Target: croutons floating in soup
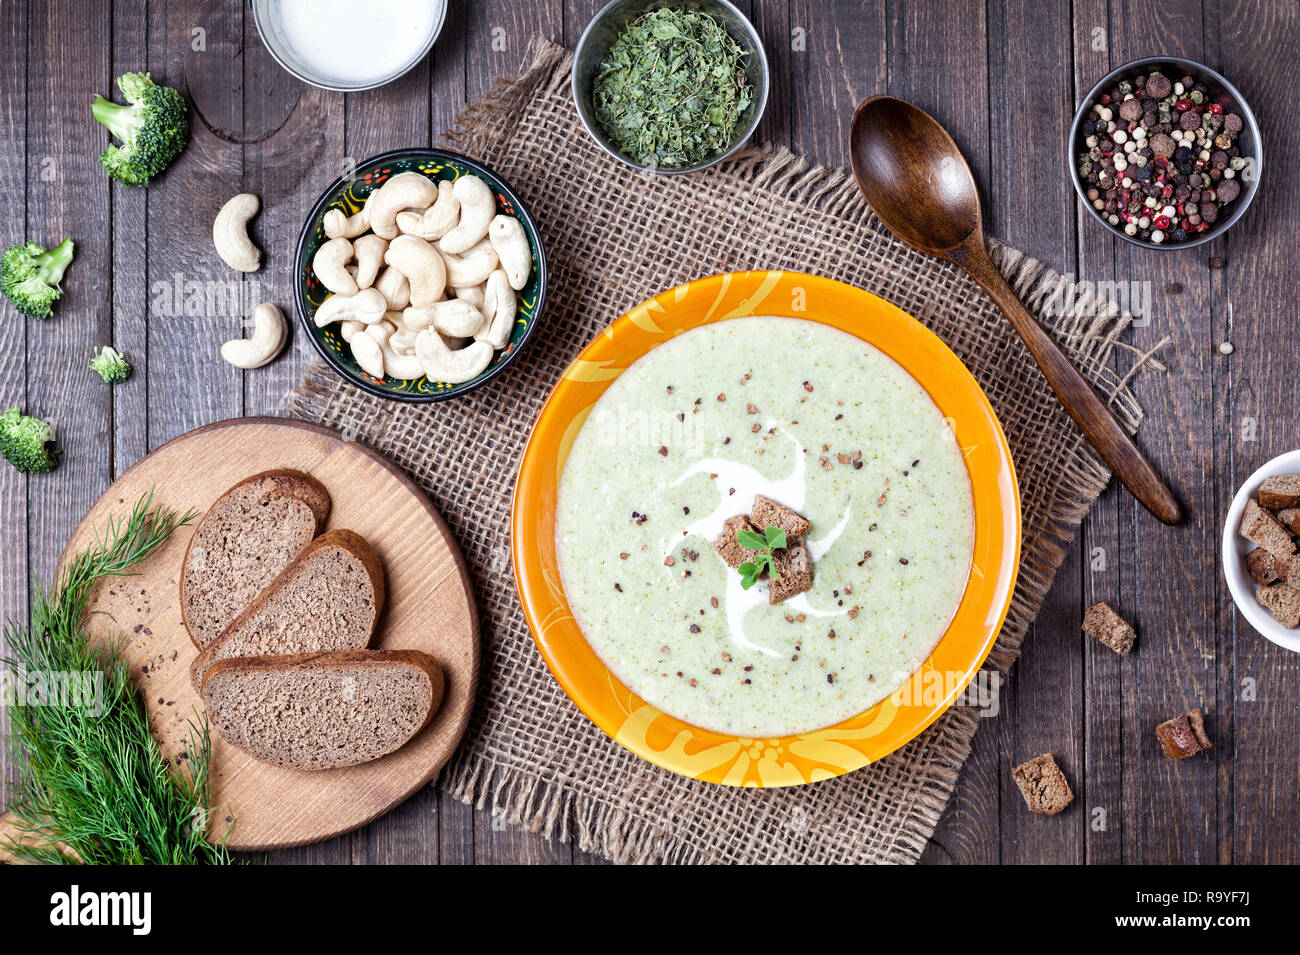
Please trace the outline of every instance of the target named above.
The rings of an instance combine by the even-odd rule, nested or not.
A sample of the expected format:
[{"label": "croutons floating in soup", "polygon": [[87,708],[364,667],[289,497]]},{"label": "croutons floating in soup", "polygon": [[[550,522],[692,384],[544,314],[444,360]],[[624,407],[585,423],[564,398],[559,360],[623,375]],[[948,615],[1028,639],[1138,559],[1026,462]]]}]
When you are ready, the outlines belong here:
[{"label": "croutons floating in soup", "polygon": [[[559,487],[556,541],[565,595],[588,642],[613,673],[644,700],[692,725],[744,737],[775,737],[821,729],[858,714],[889,695],[921,664],[944,633],[964,590],[973,557],[973,504],[969,476],[952,430],[925,389],[891,358],[856,337],[815,322],[786,318],[736,318],[696,328],[658,346],[621,373],[593,408],[572,444]],[[726,521],[753,512],[756,497],[766,498],[812,522],[800,544],[811,567],[811,589],[772,604],[773,576],[747,564],[731,567],[714,547]]]}]

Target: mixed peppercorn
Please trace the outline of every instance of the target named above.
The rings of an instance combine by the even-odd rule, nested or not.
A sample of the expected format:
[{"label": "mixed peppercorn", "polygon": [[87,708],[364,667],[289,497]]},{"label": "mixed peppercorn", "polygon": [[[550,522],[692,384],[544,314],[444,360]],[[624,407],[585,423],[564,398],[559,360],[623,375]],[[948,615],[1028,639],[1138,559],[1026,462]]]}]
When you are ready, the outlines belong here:
[{"label": "mixed peppercorn", "polygon": [[1155,244],[1188,241],[1208,229],[1218,220],[1222,207],[1242,195],[1241,176],[1249,165],[1236,142],[1244,124],[1227,97],[1186,75],[1176,82],[1158,71],[1119,83],[1097,98],[1082,126],[1086,151],[1079,154],[1077,167],[1088,201],[1104,220],[1133,238]]}]

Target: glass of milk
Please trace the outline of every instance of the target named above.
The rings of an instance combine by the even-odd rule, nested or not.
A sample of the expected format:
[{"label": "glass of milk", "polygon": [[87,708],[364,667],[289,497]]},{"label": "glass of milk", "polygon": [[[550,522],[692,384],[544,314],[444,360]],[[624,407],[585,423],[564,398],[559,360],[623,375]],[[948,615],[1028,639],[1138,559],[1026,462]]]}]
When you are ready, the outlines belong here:
[{"label": "glass of milk", "polygon": [[441,30],[446,14],[446,0],[371,0],[362,4],[352,0],[251,0],[254,19],[263,44],[280,65],[299,79],[321,88],[349,92],[374,88],[393,81],[417,65],[428,53]]}]

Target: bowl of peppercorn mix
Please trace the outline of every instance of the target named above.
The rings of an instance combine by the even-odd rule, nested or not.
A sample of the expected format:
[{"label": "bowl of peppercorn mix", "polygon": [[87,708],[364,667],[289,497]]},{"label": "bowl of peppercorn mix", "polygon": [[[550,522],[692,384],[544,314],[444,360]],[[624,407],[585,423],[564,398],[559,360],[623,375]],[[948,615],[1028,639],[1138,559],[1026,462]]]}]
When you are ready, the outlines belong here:
[{"label": "bowl of peppercorn mix", "polygon": [[1109,73],[1085,96],[1070,130],[1069,160],[1072,181],[1087,210],[1108,229],[1130,242],[1147,247],[1174,249],[1199,245],[1220,236],[1242,216],[1256,193],[1262,169],[1262,143],[1254,115],[1238,90],[1218,72],[1194,61],[1168,57],[1154,57],[1133,61]]}]

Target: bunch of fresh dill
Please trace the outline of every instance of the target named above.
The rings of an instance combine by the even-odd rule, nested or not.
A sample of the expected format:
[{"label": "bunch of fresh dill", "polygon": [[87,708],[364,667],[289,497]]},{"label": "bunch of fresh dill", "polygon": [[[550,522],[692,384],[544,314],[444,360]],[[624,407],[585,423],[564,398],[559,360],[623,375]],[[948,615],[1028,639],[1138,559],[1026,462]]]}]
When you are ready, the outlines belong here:
[{"label": "bunch of fresh dill", "polygon": [[12,810],[22,835],[3,848],[22,860],[41,863],[136,864],[226,864],[231,860],[224,846],[210,844],[205,837],[212,810],[207,805],[211,747],[206,720],[193,727],[186,760],[170,768],[150,731],[144,702],[134,686],[119,644],[92,647],[84,626],[93,586],[104,578],[124,575],[160,548],[177,528],[194,520],[195,512],[179,515],[161,506],[154,512],[152,492],[137,502],[128,518],[110,520],[92,547],[78,556],[48,590],[37,584],[28,623],[9,623],[4,630],[10,656],[3,661],[16,678],[31,674],[102,674],[102,701],[94,707],[81,700],[31,699],[21,692],[11,694],[6,745],[20,774]]}]

